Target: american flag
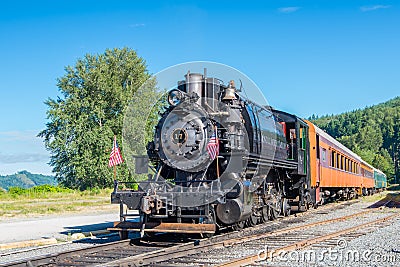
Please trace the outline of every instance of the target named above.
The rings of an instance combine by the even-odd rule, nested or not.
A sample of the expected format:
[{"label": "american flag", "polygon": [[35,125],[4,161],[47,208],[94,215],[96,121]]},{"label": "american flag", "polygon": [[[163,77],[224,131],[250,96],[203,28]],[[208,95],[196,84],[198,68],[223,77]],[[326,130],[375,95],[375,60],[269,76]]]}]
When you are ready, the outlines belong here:
[{"label": "american flag", "polygon": [[109,167],[113,167],[114,166],[122,163],[123,161],[120,151],[120,150],[117,143],[116,137],[114,137],[113,147],[111,152],[110,155],[109,163]]},{"label": "american flag", "polygon": [[218,155],[219,153],[219,141],[217,136],[216,135],[216,131],[214,131],[207,145],[207,150],[209,154],[210,158],[214,160]]}]

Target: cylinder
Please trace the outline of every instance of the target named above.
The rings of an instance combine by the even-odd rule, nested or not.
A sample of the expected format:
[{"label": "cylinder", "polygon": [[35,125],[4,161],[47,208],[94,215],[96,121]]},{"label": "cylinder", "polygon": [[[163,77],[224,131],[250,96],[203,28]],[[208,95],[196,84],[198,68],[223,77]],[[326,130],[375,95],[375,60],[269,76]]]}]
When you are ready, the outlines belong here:
[{"label": "cylinder", "polygon": [[216,209],[216,213],[219,220],[225,224],[229,225],[247,219],[251,214],[251,208],[249,209],[244,205],[240,199],[227,199],[225,204],[218,204]]}]

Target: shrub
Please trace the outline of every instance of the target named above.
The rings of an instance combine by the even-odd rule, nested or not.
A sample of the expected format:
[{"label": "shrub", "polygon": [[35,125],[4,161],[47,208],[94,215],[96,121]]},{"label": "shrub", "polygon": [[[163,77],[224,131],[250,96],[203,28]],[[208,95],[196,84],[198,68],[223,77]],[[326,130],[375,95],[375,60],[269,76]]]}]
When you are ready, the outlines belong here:
[{"label": "shrub", "polygon": [[17,196],[21,195],[26,194],[26,190],[28,190],[23,188],[17,187],[10,187],[8,191],[9,194],[13,196]]},{"label": "shrub", "polygon": [[74,190],[58,186],[46,185],[41,185],[26,189],[18,187],[10,187],[8,191],[9,194],[14,197],[19,196],[24,196],[29,195],[29,196],[46,193],[69,193],[74,192]]}]

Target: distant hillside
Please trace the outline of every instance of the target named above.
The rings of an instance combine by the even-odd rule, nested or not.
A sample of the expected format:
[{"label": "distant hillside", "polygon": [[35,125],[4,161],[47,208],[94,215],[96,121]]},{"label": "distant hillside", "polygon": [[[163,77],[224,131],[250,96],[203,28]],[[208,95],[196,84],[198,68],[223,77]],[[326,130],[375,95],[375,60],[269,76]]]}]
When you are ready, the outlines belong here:
[{"label": "distant hillside", "polygon": [[55,180],[54,176],[50,176],[39,174],[33,174],[27,171],[21,171],[15,174],[3,176],[0,176],[0,188],[4,188],[4,189],[8,190],[9,187],[13,187],[30,188],[34,186],[45,184],[53,185],[57,185],[57,181]]},{"label": "distant hillside", "polygon": [[336,115],[328,115],[320,117],[314,115],[308,118],[329,134],[361,156],[366,161],[385,172],[392,182],[396,171],[396,177],[400,178],[399,166],[400,150],[400,96],[386,102],[362,109],[352,111]]}]

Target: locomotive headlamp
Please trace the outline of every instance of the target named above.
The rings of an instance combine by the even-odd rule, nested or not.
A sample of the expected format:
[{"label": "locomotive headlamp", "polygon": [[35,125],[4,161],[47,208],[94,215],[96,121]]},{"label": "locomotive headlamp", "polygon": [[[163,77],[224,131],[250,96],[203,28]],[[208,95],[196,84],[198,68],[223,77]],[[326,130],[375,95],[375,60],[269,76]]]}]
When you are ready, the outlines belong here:
[{"label": "locomotive headlamp", "polygon": [[182,102],[182,101],[184,97],[183,93],[179,90],[175,89],[173,90],[171,90],[168,95],[168,102],[170,105],[175,106]]}]

